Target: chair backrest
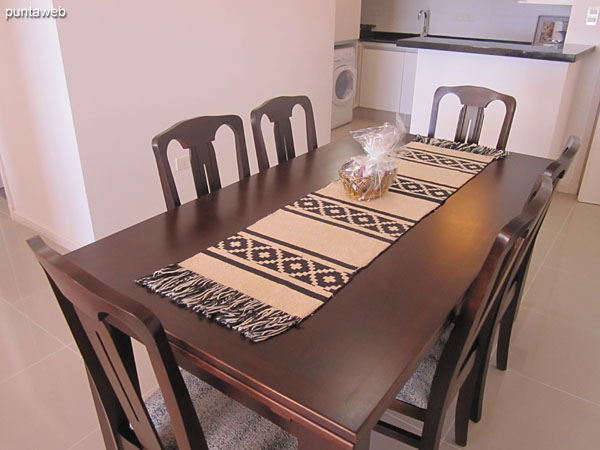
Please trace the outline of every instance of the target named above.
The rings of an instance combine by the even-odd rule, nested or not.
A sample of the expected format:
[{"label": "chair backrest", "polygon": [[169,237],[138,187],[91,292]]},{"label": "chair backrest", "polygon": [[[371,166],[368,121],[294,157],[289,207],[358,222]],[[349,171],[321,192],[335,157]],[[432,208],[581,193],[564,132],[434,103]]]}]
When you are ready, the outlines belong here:
[{"label": "chair backrest", "polygon": [[[546,214],[548,207],[542,213],[538,221],[522,247],[517,257],[512,271],[509,278],[509,284],[511,285],[516,282],[523,282],[526,275],[533,250],[534,245]],[[575,136],[570,136],[567,141],[565,148],[558,159],[549,164],[545,170],[543,175],[549,178],[552,184],[552,192],[554,192],[558,183],[564,176],[580,146],[580,139]],[[507,295],[500,307],[501,314],[508,305],[509,300],[512,298]]]},{"label": "chair backrest", "polygon": [[236,155],[239,179],[243,179],[250,176],[247,150],[242,120],[238,115],[224,115],[222,116],[204,116],[181,121],[154,137],[152,141],[152,146],[157,163],[159,174],[167,209],[171,210],[181,205],[180,199],[173,176],[167,153],[169,143],[173,140],[178,141],[183,148],[189,149],[192,172],[197,196],[205,195],[221,188],[221,181],[213,143],[217,132],[221,126],[227,125],[233,132],[235,139]]},{"label": "chair backrest", "polygon": [[534,232],[549,204],[552,191],[551,180],[545,176],[540,176],[529,199],[519,215],[505,225],[497,236],[487,257],[479,273],[467,291],[453,330],[440,359],[432,385],[429,399],[428,414],[445,410],[464,380],[474,366],[479,353],[487,350],[487,342],[479,342],[483,327],[493,327],[499,301],[508,287],[511,273],[524,243],[530,234]]},{"label": "chair backrest", "polygon": [[552,179],[553,186],[555,187],[562,178],[568,169],[581,145],[581,141],[578,137],[571,135],[568,139],[565,148],[558,159],[549,164],[549,166],[545,169],[544,174],[548,176]]},{"label": "chair backrest", "polygon": [[[509,286],[518,281],[524,281],[535,243],[536,239],[546,215],[549,203],[539,218],[532,231],[524,242],[517,257],[512,271],[509,277]],[[547,177],[551,180],[552,188],[552,192],[554,192],[559,180],[564,176],[580,146],[580,141],[578,137],[574,136],[570,136],[567,141],[566,147],[559,158],[551,163],[545,170],[543,175]],[[500,313],[504,310],[510,298],[507,295],[500,307]]]},{"label": "chair backrest", "polygon": [[131,337],[136,339],[145,346],[163,396],[179,448],[207,450],[206,441],[188,392],[161,324],[154,314],[144,306],[120,294],[93,277],[48,247],[38,236],[27,240],[44,270],[85,362],[92,389],[96,391],[107,416],[113,438],[119,448],[163,449],[162,445],[142,399],[132,350]]},{"label": "chair backrest", "polygon": [[440,87],[435,91],[432,108],[428,136],[434,137],[438,116],[440,100],[447,94],[453,94],[457,95],[462,105],[458,120],[454,141],[478,144],[484,119],[484,110],[493,100],[499,100],[503,102],[506,108],[506,111],[496,148],[505,150],[516,107],[516,101],[514,97],[491,90],[487,88],[475,86],[455,86],[453,87]]},{"label": "chair backrest", "polygon": [[[549,203],[538,219],[528,236],[523,242],[514,262],[513,267],[509,275],[505,294],[499,303],[498,312],[496,323],[499,324],[503,316],[512,301],[514,301],[514,289],[517,289],[518,303],[521,297],[534,248],[535,243],[549,206]],[[550,181],[552,186],[552,193],[554,192],[558,183],[570,165],[574,156],[577,152],[580,145],[580,140],[575,136],[570,136],[567,142],[566,147],[559,158],[551,163],[545,170],[543,176],[547,177]]]},{"label": "chair backrest", "polygon": [[270,121],[274,124],[274,134],[278,163],[282,163],[295,157],[296,153],[294,143],[290,118],[291,118],[294,106],[299,105],[304,109],[306,121],[306,129],[308,152],[317,148],[316,132],[313,111],[311,103],[308,97],[304,96],[283,96],[268,100],[256,108],[251,113],[251,122],[253,134],[257,155],[259,170],[261,170],[269,168],[269,164],[266,147],[261,125],[262,118],[266,115]]}]

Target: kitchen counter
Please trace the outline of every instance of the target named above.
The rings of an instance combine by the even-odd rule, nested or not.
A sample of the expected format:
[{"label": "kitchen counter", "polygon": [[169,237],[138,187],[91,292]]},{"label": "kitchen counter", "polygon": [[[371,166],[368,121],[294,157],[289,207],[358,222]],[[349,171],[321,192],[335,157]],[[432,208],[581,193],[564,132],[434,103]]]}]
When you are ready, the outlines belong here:
[{"label": "kitchen counter", "polygon": [[396,41],[397,47],[424,49],[493,55],[553,61],[570,62],[576,62],[594,50],[596,46],[571,44],[566,44],[562,47],[550,46],[535,46],[527,43],[506,41],[488,40],[480,40],[464,38],[426,36],[428,37],[415,37],[403,38]]},{"label": "kitchen counter", "polygon": [[[563,49],[550,48],[519,44],[495,43],[467,40],[444,39],[427,37],[401,40],[396,44],[402,49],[407,42],[417,50],[417,63],[410,131],[415,134],[427,134],[431,109],[431,103],[435,90],[440,86],[457,86],[464,85],[483,86],[513,96],[518,102],[508,142],[508,148],[515,152],[555,159],[560,153],[569,134],[577,134],[575,125],[571,120],[576,87],[581,83],[580,73],[586,55],[593,50],[593,46],[567,46]],[[494,146],[498,137],[497,127],[503,122],[504,106],[494,101],[487,109],[480,141],[482,145]],[[445,113],[439,115],[436,130],[436,136],[448,138],[454,135],[459,102],[454,96],[448,96]]]},{"label": "kitchen counter", "polygon": [[375,31],[367,29],[362,29],[359,40],[365,42],[372,42],[393,43],[395,44],[397,40],[401,39],[419,37],[419,34],[411,33],[388,32],[382,31]]},{"label": "kitchen counter", "polygon": [[[416,38],[421,36],[417,33],[391,32],[384,31],[362,30],[360,36],[360,41],[365,42],[396,43],[399,39]],[[523,44],[529,45],[531,42],[509,40],[478,38],[443,35],[436,35],[430,34],[426,37],[436,38],[440,38],[462,40],[474,40],[500,43]]]}]

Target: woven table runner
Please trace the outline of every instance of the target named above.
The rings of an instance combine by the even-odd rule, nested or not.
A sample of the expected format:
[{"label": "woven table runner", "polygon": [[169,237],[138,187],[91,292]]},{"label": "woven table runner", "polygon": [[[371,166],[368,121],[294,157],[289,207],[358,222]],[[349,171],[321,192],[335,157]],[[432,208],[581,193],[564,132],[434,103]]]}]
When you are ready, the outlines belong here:
[{"label": "woven table runner", "polygon": [[224,240],[177,264],[172,264],[136,281],[136,283],[239,332],[252,341],[259,342],[286,331],[313,313],[351,280],[358,270],[366,266],[424,217],[433,211],[462,186],[500,155],[483,155],[437,147],[412,141],[398,159],[398,175],[390,190],[380,198],[366,202],[354,200],[345,191],[339,180],[280,209]]}]

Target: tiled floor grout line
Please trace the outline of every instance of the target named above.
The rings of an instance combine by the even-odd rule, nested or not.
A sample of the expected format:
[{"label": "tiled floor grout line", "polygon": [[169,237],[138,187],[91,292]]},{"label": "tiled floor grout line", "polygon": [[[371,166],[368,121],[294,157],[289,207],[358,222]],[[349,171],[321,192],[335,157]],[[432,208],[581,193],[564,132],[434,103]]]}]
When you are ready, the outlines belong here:
[{"label": "tiled floor grout line", "polygon": [[73,444],[69,447],[68,446],[67,450],[71,450],[93,434],[97,431],[99,431],[99,427],[97,426],[91,431]]},{"label": "tiled floor grout line", "polygon": [[[441,441],[446,445],[452,448],[452,449],[461,450],[465,448],[466,447],[458,447],[453,443],[449,442],[445,440]],[[468,449],[468,445],[467,443],[467,447]]]},{"label": "tiled floor grout line", "polygon": [[39,328],[51,336],[61,344],[67,346],[74,342],[74,341],[67,343],[64,342],[50,331],[40,324],[33,318],[29,316],[26,312],[22,311],[14,305],[3,298],[5,303],[6,303],[13,309],[26,318]]},{"label": "tiled floor grout line", "polygon": [[578,322],[574,319],[570,318],[565,318],[558,316],[553,315],[545,311],[542,311],[528,305],[521,305],[520,310],[526,310],[534,314],[540,315],[560,322],[567,323],[578,328],[581,328],[594,334],[600,334],[600,328],[594,328],[587,324]]},{"label": "tiled floor grout line", "polygon": [[[17,275],[11,258],[10,265],[10,269],[13,279],[15,282],[15,287],[19,297],[20,299],[22,294],[21,291],[21,287],[20,289],[19,284],[17,281]],[[8,253],[8,246],[7,241],[4,230],[4,227],[0,227],[0,233],[4,246]],[[12,218],[9,217],[9,218],[12,222]]]},{"label": "tiled floor grout line", "polygon": [[540,265],[540,269],[543,268],[549,269],[563,273],[571,276],[585,278],[595,278],[588,274],[575,273],[567,269],[554,267],[550,266],[544,266]]},{"label": "tiled floor grout line", "polygon": [[0,300],[24,317],[35,326],[51,336],[54,339],[61,345],[58,349],[50,353],[33,363],[21,369],[10,376],[4,380],[0,380],[0,386],[4,383],[19,375],[40,363],[44,361],[48,358],[59,352],[65,348],[68,348],[72,351],[68,346],[72,343],[66,344],[55,336],[55,335],[46,329],[22,311],[17,308],[11,303],[5,299],[0,297]]},{"label": "tiled floor grout line", "polygon": [[63,350],[68,346],[64,345],[63,346],[52,352],[43,357],[37,361],[21,369],[10,376],[4,380],[0,380],[0,386],[18,376],[29,370],[34,367]]},{"label": "tiled floor grout line", "polygon": [[442,436],[441,441],[447,444],[451,445],[451,443],[447,441],[447,438],[454,435],[454,429],[456,418],[455,412],[454,414],[453,412],[451,423],[448,428],[444,436]]},{"label": "tiled floor grout line", "polygon": [[530,283],[528,284],[523,292],[523,297],[525,297],[529,291],[534,282],[542,268],[544,267],[544,263],[547,259],[550,253],[557,241],[561,233],[565,227],[568,220],[576,206],[577,200],[575,199],[558,230],[556,232],[552,241],[541,260],[532,277]]},{"label": "tiled floor grout line", "polygon": [[551,389],[569,396],[573,398],[590,404],[597,407],[600,407],[600,403],[581,397],[565,390],[551,385],[544,382],[535,378],[528,376],[513,369],[508,368],[506,372],[510,371],[510,372],[528,380],[536,383]]},{"label": "tiled floor grout line", "polygon": [[[36,324],[40,328],[52,336],[56,339],[61,343],[67,346],[75,342],[72,338],[69,342],[64,342],[64,341],[49,330],[47,329],[34,318],[29,315],[26,311],[22,311],[15,305],[11,304],[11,306]],[[25,300],[27,299],[24,299],[19,301],[19,303]],[[65,320],[65,325],[68,326],[68,325]]]},{"label": "tiled floor grout line", "polygon": [[72,346],[72,345],[74,342],[71,343],[66,346],[75,354],[83,359],[80,352],[79,351],[77,347],[74,349]]}]

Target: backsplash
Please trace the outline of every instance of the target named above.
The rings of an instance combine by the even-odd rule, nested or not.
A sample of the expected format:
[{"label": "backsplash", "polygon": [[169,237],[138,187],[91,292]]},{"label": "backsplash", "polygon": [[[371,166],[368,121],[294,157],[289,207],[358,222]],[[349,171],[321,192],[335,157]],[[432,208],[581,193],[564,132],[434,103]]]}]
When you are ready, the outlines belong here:
[{"label": "backsplash", "polygon": [[444,0],[415,1],[411,0],[362,0],[361,23],[376,24],[376,31],[386,31],[419,33],[423,23],[416,18],[420,9],[430,9],[430,21],[429,34],[523,41],[532,42],[539,15],[570,16],[571,6],[535,5],[518,4],[517,0],[456,0],[452,1]]}]

